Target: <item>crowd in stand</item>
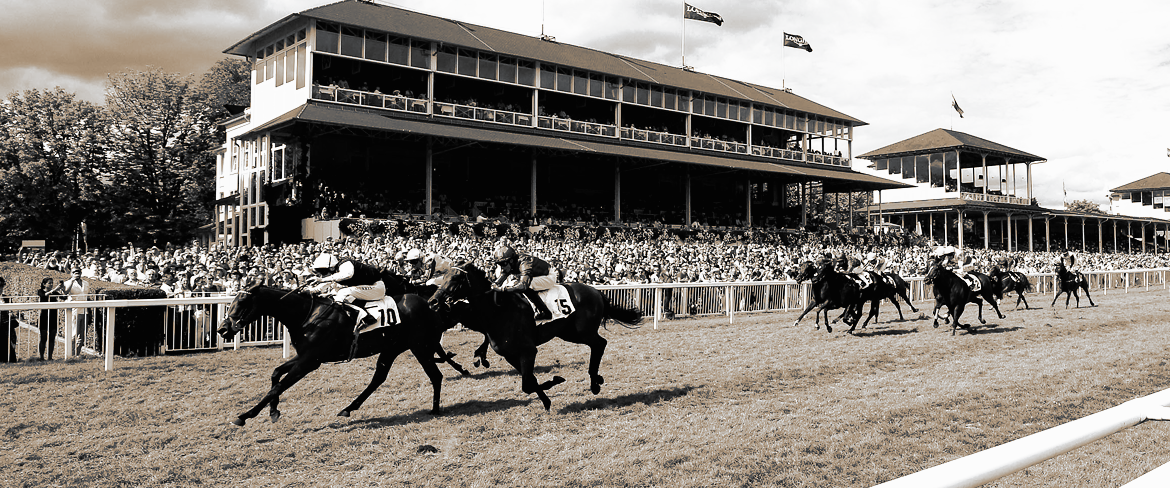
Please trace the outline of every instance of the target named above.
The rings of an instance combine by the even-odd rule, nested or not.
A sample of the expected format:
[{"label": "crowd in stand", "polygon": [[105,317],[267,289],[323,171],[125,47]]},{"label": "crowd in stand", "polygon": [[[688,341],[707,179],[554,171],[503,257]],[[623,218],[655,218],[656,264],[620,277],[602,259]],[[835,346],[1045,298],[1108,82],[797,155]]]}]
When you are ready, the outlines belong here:
[{"label": "crowd in stand", "polygon": [[[771,281],[794,279],[801,261],[814,261],[828,253],[860,256],[872,251],[887,258],[887,269],[906,277],[924,275],[934,243],[908,237],[868,236],[862,239],[847,234],[792,234],[772,233],[710,234],[686,239],[636,230],[610,232],[600,228],[578,228],[552,234],[538,233],[521,237],[489,237],[446,231],[422,234],[351,237],[323,242],[224,248],[193,245],[143,249],[132,246],[76,254],[31,252],[18,256],[18,260],[28,265],[67,272],[80,268],[84,277],[122,284],[160,288],[172,296],[195,296],[208,293],[231,293],[256,283],[292,288],[303,282],[316,255],[327,251],[409,276],[413,270],[403,257],[416,248],[421,255],[468,259],[490,270],[492,251],[501,239],[507,239],[516,249],[545,259],[561,271],[563,280],[597,284]],[[1138,269],[1170,267],[1170,254],[1105,254],[1077,252],[1077,264],[1083,271]],[[1017,270],[1027,273],[1049,272],[1062,253],[1016,252],[1010,256],[1019,258]],[[970,249],[977,267],[985,270],[1002,251]]]}]

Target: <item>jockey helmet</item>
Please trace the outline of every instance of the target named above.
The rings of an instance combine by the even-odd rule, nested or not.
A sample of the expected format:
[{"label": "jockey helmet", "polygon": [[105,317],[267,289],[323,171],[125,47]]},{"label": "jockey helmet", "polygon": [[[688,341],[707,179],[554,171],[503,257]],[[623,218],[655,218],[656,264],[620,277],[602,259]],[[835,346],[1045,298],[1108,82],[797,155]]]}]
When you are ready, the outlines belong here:
[{"label": "jockey helmet", "polygon": [[405,260],[408,261],[414,261],[418,260],[423,256],[420,250],[416,248],[410,250],[406,253]]},{"label": "jockey helmet", "polygon": [[321,253],[314,261],[312,265],[312,269],[330,269],[336,267],[339,263],[338,259],[330,253]]},{"label": "jockey helmet", "polygon": [[406,255],[406,251],[399,251],[399,252],[395,254],[393,259],[396,261],[402,261],[405,259]]},{"label": "jockey helmet", "polygon": [[876,252],[872,252],[872,251],[867,254],[865,258],[867,261],[871,261],[876,260],[877,256]]},{"label": "jockey helmet", "polygon": [[947,245],[949,246],[942,246],[935,249],[932,253],[932,255],[937,257],[941,256],[945,256],[950,254],[954,254],[958,251],[955,247]]},{"label": "jockey helmet", "polygon": [[501,245],[495,249],[493,256],[496,263],[501,263],[509,261],[517,257],[516,251],[511,247],[507,245]]}]

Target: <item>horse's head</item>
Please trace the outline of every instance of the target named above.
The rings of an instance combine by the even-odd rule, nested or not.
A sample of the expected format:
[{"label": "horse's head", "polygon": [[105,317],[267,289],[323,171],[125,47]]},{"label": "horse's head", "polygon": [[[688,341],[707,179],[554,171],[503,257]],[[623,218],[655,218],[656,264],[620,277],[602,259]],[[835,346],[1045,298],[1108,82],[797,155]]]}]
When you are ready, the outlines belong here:
[{"label": "horse's head", "polygon": [[929,284],[933,283],[938,278],[943,268],[940,258],[930,258],[927,271],[924,277],[924,283]]},{"label": "horse's head", "polygon": [[455,262],[445,261],[438,263],[435,268],[433,282],[438,287],[429,300],[431,308],[437,310],[454,302],[468,298],[472,293],[472,287],[473,273],[482,273],[472,263],[460,260]]},{"label": "horse's head", "polygon": [[799,283],[811,280],[817,269],[813,263],[809,261],[805,261],[799,264],[798,271],[794,279]]},{"label": "horse's head", "polygon": [[244,290],[239,291],[231,304],[225,317],[221,322],[217,331],[225,341],[230,340],[245,327],[245,325],[257,319],[259,312],[255,291],[259,284]]}]

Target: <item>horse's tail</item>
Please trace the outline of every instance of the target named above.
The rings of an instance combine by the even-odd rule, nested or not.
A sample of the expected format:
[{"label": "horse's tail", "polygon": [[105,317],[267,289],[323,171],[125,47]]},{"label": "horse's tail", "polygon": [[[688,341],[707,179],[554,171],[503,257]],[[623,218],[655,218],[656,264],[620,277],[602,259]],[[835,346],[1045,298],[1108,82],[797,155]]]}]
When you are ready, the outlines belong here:
[{"label": "horse's tail", "polygon": [[602,314],[603,318],[612,320],[629,329],[638,329],[643,316],[642,311],[632,308],[614,304],[607,295],[601,294],[603,302],[604,309]]},{"label": "horse's tail", "polygon": [[1025,274],[1021,273],[1017,273],[1017,276],[1021,281],[1026,292],[1033,292],[1033,284],[1030,280]]}]

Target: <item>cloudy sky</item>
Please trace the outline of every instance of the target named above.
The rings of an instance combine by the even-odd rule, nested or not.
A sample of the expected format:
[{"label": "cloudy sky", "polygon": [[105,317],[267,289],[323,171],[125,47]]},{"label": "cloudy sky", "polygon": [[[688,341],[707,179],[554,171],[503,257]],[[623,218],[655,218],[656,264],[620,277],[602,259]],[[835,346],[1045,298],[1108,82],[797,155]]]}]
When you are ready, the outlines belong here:
[{"label": "cloudy sky", "polygon": [[[724,26],[692,21],[686,23],[686,63],[701,71],[775,87],[788,86],[798,94],[870,123],[855,134],[854,154],[860,154],[938,128],[952,128],[1047,158],[1034,170],[1036,194],[1042,205],[1059,207],[1065,197],[1105,203],[1107,190],[1170,168],[1170,40],[1165,24],[1170,8],[1167,0],[1073,1],[918,0],[692,0],[694,6],[723,15]],[[59,86],[87,100],[103,103],[106,74],[153,65],[175,72],[201,74],[233,43],[289,14],[325,4],[327,0],[0,0],[6,27],[0,31],[0,94]],[[680,0],[398,0],[378,2],[533,36],[545,32],[559,41],[680,66],[683,43]],[[801,34],[814,47],[812,53],[781,46],[782,32]],[[950,106],[952,92],[967,115],[960,119]]]}]

